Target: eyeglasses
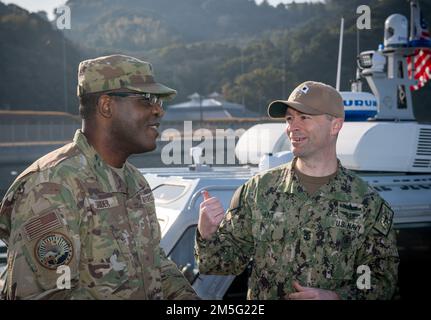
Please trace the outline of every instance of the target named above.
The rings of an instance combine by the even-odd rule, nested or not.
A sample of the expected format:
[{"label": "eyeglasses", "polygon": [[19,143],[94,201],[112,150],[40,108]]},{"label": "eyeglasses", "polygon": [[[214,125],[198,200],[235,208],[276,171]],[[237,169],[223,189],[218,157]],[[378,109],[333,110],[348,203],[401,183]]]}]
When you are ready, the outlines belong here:
[{"label": "eyeglasses", "polygon": [[109,96],[124,97],[135,97],[151,105],[152,106],[158,105],[160,107],[164,106],[163,105],[163,100],[161,96],[149,93],[139,93],[119,92],[109,92],[105,94]]}]

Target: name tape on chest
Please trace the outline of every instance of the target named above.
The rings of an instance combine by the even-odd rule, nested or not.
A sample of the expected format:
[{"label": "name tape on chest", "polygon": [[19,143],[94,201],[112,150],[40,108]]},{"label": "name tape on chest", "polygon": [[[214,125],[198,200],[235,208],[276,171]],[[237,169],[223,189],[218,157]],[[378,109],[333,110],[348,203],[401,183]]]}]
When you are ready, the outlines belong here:
[{"label": "name tape on chest", "polygon": [[338,218],[339,219],[335,219],[334,224],[333,226],[338,228],[347,230],[355,232],[362,233],[364,228],[362,224],[355,223],[350,221],[346,221]]},{"label": "name tape on chest", "polygon": [[90,204],[94,209],[99,210],[113,208],[119,206],[119,205],[118,201],[116,197],[108,197],[110,198],[100,199],[89,199]]}]

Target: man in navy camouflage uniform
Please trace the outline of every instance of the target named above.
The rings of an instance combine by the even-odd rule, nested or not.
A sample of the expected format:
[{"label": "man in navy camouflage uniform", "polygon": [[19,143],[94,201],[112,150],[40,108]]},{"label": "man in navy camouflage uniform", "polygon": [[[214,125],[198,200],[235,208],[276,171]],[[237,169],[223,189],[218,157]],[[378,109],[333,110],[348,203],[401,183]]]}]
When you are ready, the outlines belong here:
[{"label": "man in navy camouflage uniform", "polygon": [[389,206],[377,193],[355,174],[342,166],[336,155],[336,141],[344,120],[344,110],[342,98],[335,89],[322,83],[308,81],[298,86],[292,93],[287,101],[274,101],[269,105],[268,114],[274,118],[286,118],[286,132],[291,142],[291,149],[295,157],[292,162],[258,174],[252,178],[235,192],[226,215],[218,199],[205,195],[201,206],[195,250],[200,272],[204,274],[240,274],[252,259],[252,271],[249,281],[248,299],[391,299],[396,291],[399,259],[396,244],[395,232],[392,226],[393,212]]}]

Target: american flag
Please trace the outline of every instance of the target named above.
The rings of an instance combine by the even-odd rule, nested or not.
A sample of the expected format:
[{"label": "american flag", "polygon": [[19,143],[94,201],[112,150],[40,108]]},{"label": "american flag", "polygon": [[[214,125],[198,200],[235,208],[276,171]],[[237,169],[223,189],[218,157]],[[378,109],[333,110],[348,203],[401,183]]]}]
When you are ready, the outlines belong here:
[{"label": "american flag", "polygon": [[422,12],[420,12],[420,33],[419,35],[421,40],[430,40],[430,34],[428,30],[428,26],[422,14]]},{"label": "american flag", "polygon": [[417,0],[413,0],[415,1],[411,1],[411,40],[430,40],[430,34],[428,30],[428,26],[426,21],[424,18],[419,6],[419,4]]},{"label": "american flag", "polygon": [[[431,49],[426,48],[422,49],[417,48],[412,56],[407,57],[408,73],[408,78],[417,80],[417,84],[410,86],[410,90],[418,90],[424,86],[431,77]],[[410,39],[414,41],[419,41],[421,44],[417,47],[425,46],[429,46],[430,42],[430,35],[427,24],[420,10],[418,1],[411,1],[411,35]]]},{"label": "american flag", "polygon": [[62,227],[62,224],[59,219],[55,212],[51,212],[41,216],[33,219],[24,225],[24,229],[28,239],[31,241],[39,237],[48,232],[56,229]]},{"label": "american flag", "polygon": [[412,90],[417,90],[423,87],[426,83],[431,77],[431,49],[417,49],[414,55],[407,57],[408,69],[408,75],[410,79],[414,78],[417,82],[417,84],[409,87]]}]

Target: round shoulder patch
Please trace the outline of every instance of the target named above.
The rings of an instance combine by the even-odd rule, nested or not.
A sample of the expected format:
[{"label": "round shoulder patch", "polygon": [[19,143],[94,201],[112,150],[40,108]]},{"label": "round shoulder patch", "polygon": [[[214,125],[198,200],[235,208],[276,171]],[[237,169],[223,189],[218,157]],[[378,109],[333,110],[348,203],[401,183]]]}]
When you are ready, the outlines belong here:
[{"label": "round shoulder patch", "polygon": [[54,270],[61,265],[68,265],[71,260],[73,256],[73,248],[71,240],[63,234],[59,233],[49,233],[42,237],[37,243],[35,247],[35,255],[38,262],[44,267],[49,269]]}]

